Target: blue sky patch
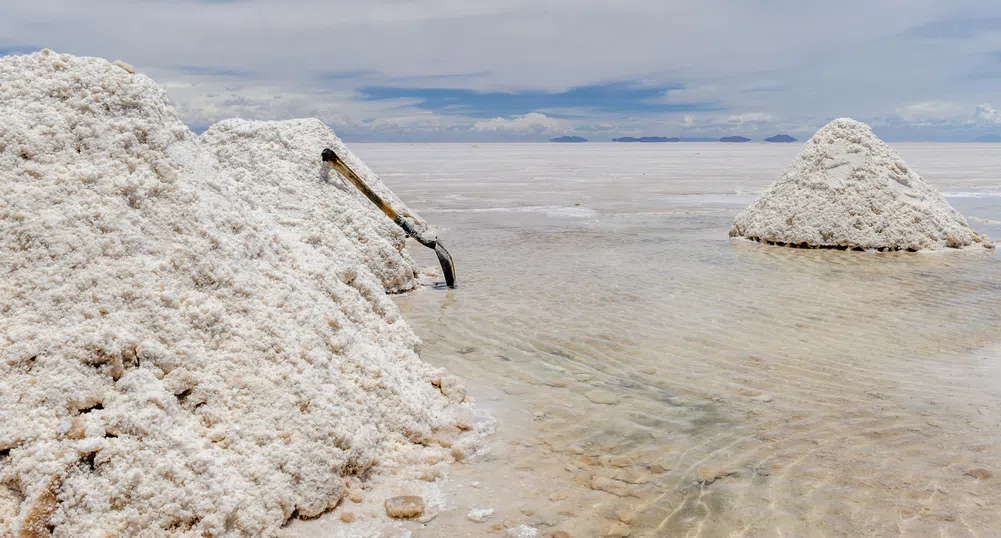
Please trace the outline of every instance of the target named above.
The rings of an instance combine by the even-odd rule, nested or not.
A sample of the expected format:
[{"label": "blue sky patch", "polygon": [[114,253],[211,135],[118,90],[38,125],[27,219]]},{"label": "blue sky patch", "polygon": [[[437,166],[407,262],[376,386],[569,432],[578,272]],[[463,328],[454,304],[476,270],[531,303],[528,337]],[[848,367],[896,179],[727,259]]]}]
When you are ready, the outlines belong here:
[{"label": "blue sky patch", "polygon": [[1001,17],[987,17],[976,19],[955,19],[938,21],[926,24],[911,29],[905,34],[926,38],[949,39],[969,39],[981,34],[1001,30]]},{"label": "blue sky patch", "polygon": [[215,67],[199,66],[181,65],[173,68],[183,74],[194,76],[209,76],[218,77],[241,78],[249,78],[255,76],[254,72],[236,69]]},{"label": "blue sky patch", "polygon": [[318,76],[318,80],[350,80],[362,78],[375,75],[375,71],[367,70],[348,70],[344,71],[329,71],[322,73]]},{"label": "blue sky patch", "polygon": [[41,47],[26,45],[6,45],[0,44],[0,56],[27,54],[41,50]]},{"label": "blue sky patch", "polygon": [[613,83],[578,87],[562,92],[526,91],[517,92],[481,91],[466,89],[425,88],[414,88],[383,86],[364,87],[359,90],[362,99],[372,101],[401,99],[416,100],[415,107],[444,114],[460,114],[472,117],[487,118],[521,115],[541,110],[585,110],[608,113],[637,114],[665,112],[680,112],[718,110],[717,106],[712,102],[675,104],[670,103],[670,96],[663,98],[665,92],[681,89],[680,85],[651,87],[625,83]]}]

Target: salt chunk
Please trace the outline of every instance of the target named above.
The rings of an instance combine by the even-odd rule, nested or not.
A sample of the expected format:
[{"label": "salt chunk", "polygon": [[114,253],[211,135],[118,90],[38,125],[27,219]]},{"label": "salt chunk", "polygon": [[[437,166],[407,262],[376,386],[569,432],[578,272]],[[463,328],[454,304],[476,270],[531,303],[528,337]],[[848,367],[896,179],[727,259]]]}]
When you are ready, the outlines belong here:
[{"label": "salt chunk", "polygon": [[424,511],[425,506],[423,498],[419,496],[398,496],[386,500],[384,505],[387,515],[392,518],[399,518],[404,519],[419,517]]},{"label": "salt chunk", "polygon": [[481,523],[486,521],[494,514],[495,510],[491,508],[485,509],[476,509],[472,510],[467,514],[467,518],[472,521],[477,523]]}]

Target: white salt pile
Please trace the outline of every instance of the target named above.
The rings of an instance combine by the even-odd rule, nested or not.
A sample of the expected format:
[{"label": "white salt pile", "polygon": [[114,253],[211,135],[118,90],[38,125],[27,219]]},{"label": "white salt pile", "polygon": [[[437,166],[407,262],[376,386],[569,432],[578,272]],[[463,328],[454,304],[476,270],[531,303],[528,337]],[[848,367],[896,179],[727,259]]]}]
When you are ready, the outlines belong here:
[{"label": "white salt pile", "polygon": [[[371,187],[400,214],[409,216],[419,231],[425,229],[426,224],[411,214],[406,207],[363,162],[354,155],[329,127],[315,119],[267,122],[259,122],[233,119],[217,123],[198,138],[201,144],[216,154],[226,172],[261,203],[262,208],[272,213],[279,224],[329,257],[339,257],[356,250],[362,254],[362,261],[381,281],[387,292],[398,292],[413,289],[417,283],[418,267],[404,250],[406,236],[400,228],[380,212],[353,186],[339,180],[330,181],[338,175],[319,158],[323,148],[332,148]],[[345,234],[354,244],[354,250],[342,244]],[[343,279],[349,280],[351,275],[343,275]]]},{"label": "white salt pile", "polygon": [[819,130],[808,142],[790,167],[766,191],[762,196],[735,219],[729,236],[787,245],[817,247],[892,250],[915,250],[965,247],[975,244],[993,247],[988,239],[971,231],[964,217],[903,161],[897,153],[878,138],[867,125],[851,119],[837,119]]},{"label": "white salt pile", "polygon": [[[315,516],[339,503],[348,484],[377,464],[402,475],[423,475],[452,460],[450,446],[455,433],[472,425],[458,381],[422,362],[415,351],[418,340],[384,292],[385,283],[408,287],[406,263],[377,277],[371,271],[380,255],[398,254],[399,238],[364,216],[321,225],[322,240],[310,240],[309,231],[287,232],[242,185],[266,185],[268,180],[235,181],[179,120],[158,86],[126,65],[45,52],[0,59],[0,385],[0,535],[49,536],[271,535],[293,515]],[[315,215],[295,213],[304,228]],[[291,175],[294,162],[277,173]]]}]

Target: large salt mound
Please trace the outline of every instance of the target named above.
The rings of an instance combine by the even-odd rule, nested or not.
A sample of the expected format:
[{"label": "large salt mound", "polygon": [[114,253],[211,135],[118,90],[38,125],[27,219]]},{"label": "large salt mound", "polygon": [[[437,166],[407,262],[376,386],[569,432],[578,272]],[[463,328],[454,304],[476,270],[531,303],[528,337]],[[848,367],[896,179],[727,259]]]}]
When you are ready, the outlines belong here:
[{"label": "large salt mound", "polygon": [[799,246],[901,250],[914,250],[964,247],[976,243],[991,244],[971,231],[964,217],[903,161],[896,152],[876,137],[869,126],[851,119],[838,119],[823,127],[806,143],[805,147],[789,168],[766,191],[756,202],[735,218],[730,237],[744,237],[761,241]]},{"label": "large salt mound", "polygon": [[0,392],[0,535],[48,536],[272,535],[289,517],[318,515],[341,500],[346,480],[380,464],[404,475],[414,462],[450,460],[449,452],[429,441],[441,431],[469,427],[468,410],[449,401],[435,385],[454,387],[415,354],[418,340],[352,246],[358,243],[330,225],[329,257],[283,230],[220,166],[176,116],[160,88],[125,65],[46,52],[0,59]]},{"label": "large salt mound", "polygon": [[[388,203],[400,214],[411,216],[419,229],[424,226],[361,160],[354,156],[332,130],[317,119],[265,122],[231,119],[216,124],[198,138],[201,144],[217,155],[226,173],[236,180],[261,203],[262,208],[272,213],[279,224],[329,257],[341,256],[356,249],[362,254],[364,263],[379,278],[388,292],[411,290],[417,283],[418,267],[404,250],[406,237],[401,229],[383,214],[353,186],[340,180],[330,181],[337,174],[319,158],[323,148],[332,148]],[[355,243],[355,249],[346,248],[341,242],[345,233]]]}]

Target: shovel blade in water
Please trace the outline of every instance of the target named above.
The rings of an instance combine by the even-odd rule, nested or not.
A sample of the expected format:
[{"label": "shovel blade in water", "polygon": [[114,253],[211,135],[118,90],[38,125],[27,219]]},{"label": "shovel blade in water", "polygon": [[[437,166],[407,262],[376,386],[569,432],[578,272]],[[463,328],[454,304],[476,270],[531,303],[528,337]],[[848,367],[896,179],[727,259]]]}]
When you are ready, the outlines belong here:
[{"label": "shovel blade in water", "polygon": [[441,266],[446,285],[452,289],[455,285],[455,269],[453,260],[451,256],[441,243],[440,241],[436,241],[434,249]]}]

